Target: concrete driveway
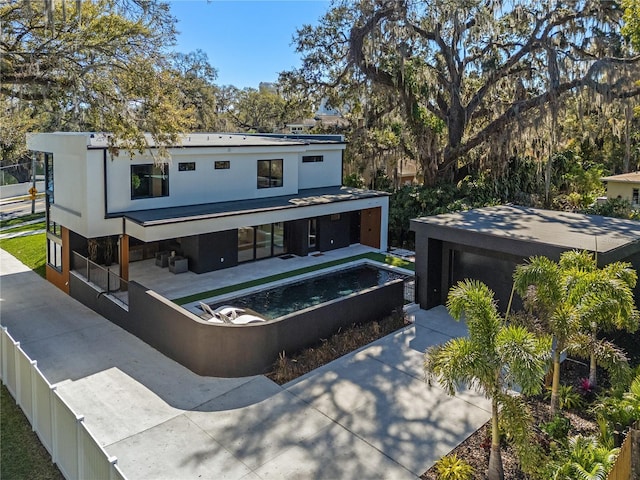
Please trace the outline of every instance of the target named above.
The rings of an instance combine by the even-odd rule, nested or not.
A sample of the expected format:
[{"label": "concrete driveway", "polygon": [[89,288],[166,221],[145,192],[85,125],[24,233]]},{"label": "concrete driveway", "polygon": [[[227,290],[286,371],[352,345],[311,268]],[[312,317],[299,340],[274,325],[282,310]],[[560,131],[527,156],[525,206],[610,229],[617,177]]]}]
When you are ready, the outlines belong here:
[{"label": "concrete driveway", "polygon": [[281,387],[263,376],[229,379],[197,376],[47,283],[4,251],[0,250],[0,295],[1,323],[18,342],[75,412],[84,416],[86,425],[110,455],[118,456],[118,464],[128,479],[297,479],[416,478],[490,418],[490,403],[480,395],[467,391],[450,398],[440,388],[423,383],[422,352],[429,346],[466,333],[464,325],[453,321],[442,306],[428,311],[417,309],[410,313],[415,323]]}]

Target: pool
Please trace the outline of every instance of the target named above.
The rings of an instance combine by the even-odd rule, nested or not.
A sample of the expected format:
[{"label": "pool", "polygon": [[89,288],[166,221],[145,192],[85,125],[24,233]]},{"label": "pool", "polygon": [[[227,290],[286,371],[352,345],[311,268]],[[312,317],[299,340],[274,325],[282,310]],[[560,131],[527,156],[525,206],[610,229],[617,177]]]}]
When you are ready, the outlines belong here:
[{"label": "pool", "polygon": [[301,281],[282,285],[243,296],[229,299],[222,302],[217,302],[209,305],[214,309],[223,305],[231,305],[256,311],[268,319],[275,319],[333,300],[348,296],[372,287],[384,285],[394,280],[408,278],[408,275],[366,264],[329,273],[319,276],[314,276]]}]

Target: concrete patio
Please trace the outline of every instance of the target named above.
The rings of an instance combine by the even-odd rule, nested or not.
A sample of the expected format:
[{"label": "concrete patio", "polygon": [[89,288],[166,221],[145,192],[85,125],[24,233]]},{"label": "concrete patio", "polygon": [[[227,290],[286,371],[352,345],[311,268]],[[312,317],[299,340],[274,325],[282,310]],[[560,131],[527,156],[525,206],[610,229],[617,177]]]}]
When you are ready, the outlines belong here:
[{"label": "concrete patio", "polygon": [[174,299],[230,285],[238,284],[263,277],[287,272],[293,270],[318,265],[340,259],[365,253],[379,251],[372,248],[357,244],[348,247],[325,252],[319,252],[306,256],[298,256],[292,255],[285,258],[275,257],[254,262],[243,263],[235,267],[199,274],[190,271],[179,274],[172,274],[168,268],[162,268],[155,265],[155,260],[147,260],[130,263],[129,272],[129,280],[134,280],[164,296],[170,299]]},{"label": "concrete patio", "polygon": [[[423,352],[429,346],[466,333],[465,326],[452,320],[443,307],[408,312],[413,324],[281,387],[263,376],[227,379],[197,376],[55,288],[0,249],[2,324],[24,349],[75,412],[85,416],[85,424],[109,453],[118,457],[118,465],[129,479],[184,479],[355,478],[415,479],[490,418],[490,403],[480,395],[467,391],[450,398],[439,387],[425,385],[422,372]],[[290,260],[275,259],[249,265],[256,275],[264,276],[266,262],[281,263],[290,269]],[[175,279],[185,276],[184,286],[174,290],[173,297],[187,295],[188,274],[170,276]]]}]

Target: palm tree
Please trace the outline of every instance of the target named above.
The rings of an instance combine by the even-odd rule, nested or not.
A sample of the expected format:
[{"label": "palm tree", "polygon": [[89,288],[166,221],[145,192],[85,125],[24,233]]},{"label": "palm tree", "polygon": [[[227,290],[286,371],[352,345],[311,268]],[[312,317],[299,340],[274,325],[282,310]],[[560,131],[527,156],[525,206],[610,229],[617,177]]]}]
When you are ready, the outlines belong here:
[{"label": "palm tree", "polygon": [[598,360],[613,374],[620,376],[628,370],[626,358],[623,352],[610,342],[598,338],[597,334],[602,329],[625,328],[633,330],[638,322],[638,312],[635,306],[632,289],[635,285],[636,275],[628,263],[616,262],[598,270],[595,257],[588,252],[568,251],[561,255],[560,261],[556,263],[545,257],[531,257],[527,264],[518,265],[514,273],[514,288],[525,300],[525,304],[537,313],[544,330],[554,336],[555,346],[553,353],[553,376],[551,392],[551,410],[554,415],[558,409],[558,397],[560,374],[560,355],[565,349],[591,360],[590,381],[594,386],[596,381],[596,367]]},{"label": "palm tree", "polygon": [[465,318],[469,333],[469,337],[452,339],[444,344],[432,347],[426,351],[424,368],[429,382],[435,379],[445,388],[449,395],[454,395],[458,387],[469,386],[481,392],[492,401],[491,445],[488,474],[489,480],[502,480],[504,476],[500,448],[499,413],[503,407],[509,411],[509,418],[519,417],[518,426],[529,413],[522,403],[515,407],[517,403],[509,392],[517,386],[525,393],[539,392],[551,343],[549,337],[537,337],[522,327],[508,326],[497,311],[493,292],[481,282],[466,280],[459,283],[450,290],[447,305],[450,315],[457,320]]},{"label": "palm tree", "polygon": [[523,298],[526,306],[535,310],[542,325],[543,330],[553,336],[554,344],[552,357],[551,415],[555,415],[558,409],[559,397],[561,354],[566,348],[568,343],[579,331],[579,319],[575,307],[564,301],[566,281],[558,264],[545,257],[532,257],[527,264],[517,266],[514,275],[514,288]]},{"label": "palm tree", "polygon": [[583,278],[572,290],[570,300],[579,306],[581,321],[581,331],[575,345],[570,347],[571,352],[579,356],[590,359],[589,383],[595,387],[597,383],[597,364],[602,365],[613,375],[619,378],[629,372],[626,354],[613,343],[597,336],[600,331],[609,332],[615,329],[633,332],[638,328],[639,313],[634,301],[633,290],[637,281],[637,275],[629,263],[617,262],[608,265],[598,270],[594,257],[583,252],[592,262],[582,274]]}]

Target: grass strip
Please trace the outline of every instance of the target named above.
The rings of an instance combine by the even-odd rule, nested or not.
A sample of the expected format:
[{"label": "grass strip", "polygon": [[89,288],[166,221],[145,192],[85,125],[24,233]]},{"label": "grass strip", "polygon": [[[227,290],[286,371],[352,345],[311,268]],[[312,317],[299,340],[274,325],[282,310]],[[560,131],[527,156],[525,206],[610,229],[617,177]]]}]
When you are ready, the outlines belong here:
[{"label": "grass strip", "polygon": [[8,227],[14,225],[16,225],[33,220],[42,219],[44,218],[44,213],[35,213],[33,214],[29,214],[14,218],[2,220],[0,220],[0,228]]},{"label": "grass strip", "polygon": [[44,221],[25,225],[20,225],[13,228],[9,228],[0,232],[4,235],[5,234],[19,233],[20,232],[35,230],[40,230],[45,228],[45,222]]},{"label": "grass strip", "polygon": [[193,302],[216,296],[224,295],[229,293],[277,281],[315,271],[339,265],[362,259],[368,259],[382,263],[414,271],[415,267],[413,263],[403,259],[389,255],[373,252],[369,252],[312,266],[301,268],[278,274],[272,275],[238,284],[227,286],[190,295],[171,300],[176,304],[183,305]]},{"label": "grass strip", "polygon": [[2,385],[0,393],[0,443],[2,447],[0,451],[0,478],[15,480],[24,479],[53,480],[64,480],[64,477],[52,461],[50,456],[31,427],[26,417],[5,386]]},{"label": "grass strip", "polygon": [[46,233],[40,233],[32,235],[4,239],[0,239],[0,248],[6,251],[15,257],[28,267],[44,278],[46,274]]}]

